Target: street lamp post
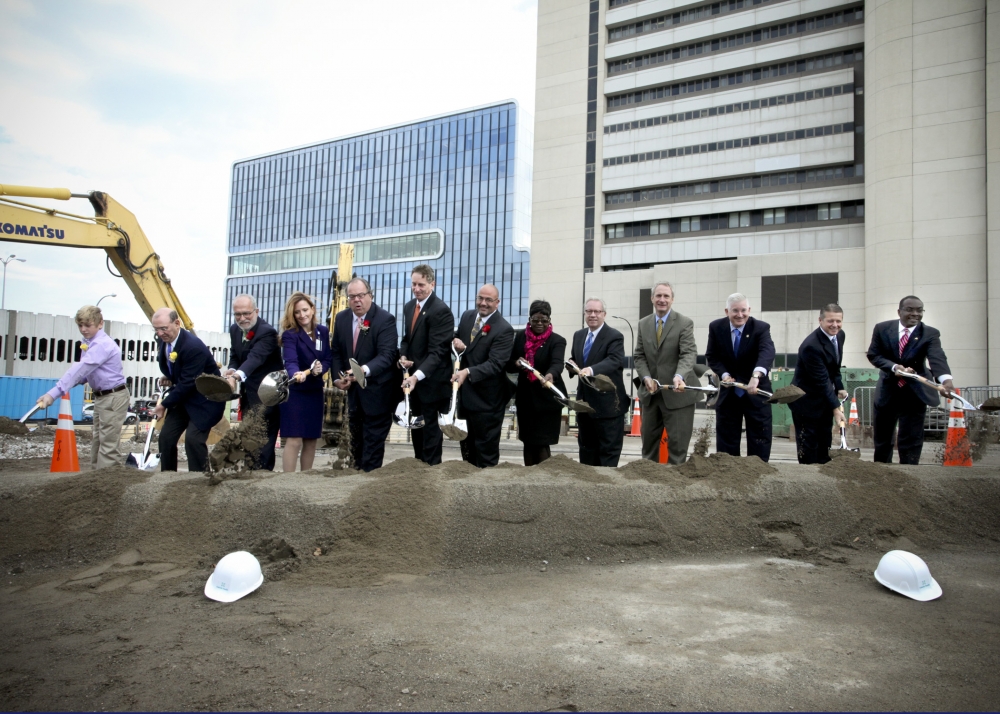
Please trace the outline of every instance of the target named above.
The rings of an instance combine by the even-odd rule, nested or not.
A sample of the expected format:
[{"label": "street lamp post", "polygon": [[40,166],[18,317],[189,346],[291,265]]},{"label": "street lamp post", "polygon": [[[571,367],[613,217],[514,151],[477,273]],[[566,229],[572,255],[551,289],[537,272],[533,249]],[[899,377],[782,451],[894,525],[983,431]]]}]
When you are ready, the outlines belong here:
[{"label": "street lamp post", "polygon": [[634,332],[630,321],[623,317],[612,315],[612,318],[622,320],[628,324],[632,338],[632,350],[631,354],[632,366],[631,371],[633,379],[630,380],[630,403],[634,404],[634,378],[635,374],[634,359],[635,341]]},{"label": "street lamp post", "polygon": [[97,301],[96,306],[99,307],[101,301],[106,298],[110,297],[113,298],[117,297],[117,293],[111,293],[113,294],[105,295]]},{"label": "street lamp post", "polygon": [[6,273],[8,263],[13,261],[22,262],[26,262],[27,259],[17,258],[13,253],[6,258],[0,260],[3,264],[3,277],[2,294],[0,294],[0,309],[5,309],[5,295]]}]

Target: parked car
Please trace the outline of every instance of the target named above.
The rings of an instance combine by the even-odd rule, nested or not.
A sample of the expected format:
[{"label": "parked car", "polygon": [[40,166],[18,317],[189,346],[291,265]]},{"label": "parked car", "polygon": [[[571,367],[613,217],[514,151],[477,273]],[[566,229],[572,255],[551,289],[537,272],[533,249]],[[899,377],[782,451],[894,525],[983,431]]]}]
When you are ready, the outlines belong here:
[{"label": "parked car", "polygon": [[[88,423],[93,421],[94,403],[88,403],[90,404],[85,404],[82,410],[82,421]],[[139,420],[139,416],[135,412],[130,409],[127,413],[126,418],[124,423],[128,425],[134,424]]]},{"label": "parked car", "polygon": [[156,403],[156,399],[137,399],[133,405],[132,409],[141,421],[149,421],[153,419],[153,413]]}]

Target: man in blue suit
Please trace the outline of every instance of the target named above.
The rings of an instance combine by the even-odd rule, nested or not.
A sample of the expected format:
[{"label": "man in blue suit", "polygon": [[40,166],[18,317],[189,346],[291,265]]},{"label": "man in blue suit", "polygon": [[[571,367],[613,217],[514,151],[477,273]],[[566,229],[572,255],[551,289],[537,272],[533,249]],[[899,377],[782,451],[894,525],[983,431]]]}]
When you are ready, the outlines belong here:
[{"label": "man in blue suit", "polygon": [[161,471],[177,471],[177,443],[186,429],[185,448],[190,473],[205,471],[208,458],[207,439],[210,429],[221,420],[227,403],[209,401],[196,390],[195,379],[204,373],[220,376],[220,370],[207,346],[194,334],[183,329],[177,312],[169,308],[161,308],[152,315],[151,322],[160,344],[158,363],[163,376],[160,380],[160,387],[170,387],[170,391],[154,411],[156,420],[162,418],[166,410],[167,415],[159,440]]},{"label": "man in blue suit", "polygon": [[747,296],[736,292],[727,298],[726,317],[713,321],[709,325],[706,361],[722,382],[736,382],[746,384],[748,389],[730,387],[721,389],[716,405],[717,451],[740,457],[740,442],[744,419],[746,424],[747,456],[757,456],[765,462],[769,460],[772,438],[772,408],[762,397],[756,396],[759,389],[772,391],[768,375],[776,351],[770,333],[769,325],[750,316],[751,309]]},{"label": "man in blue suit", "polygon": [[899,423],[897,445],[901,464],[918,464],[922,448],[926,407],[940,405],[939,393],[915,381],[897,376],[899,372],[915,374],[931,379],[933,375],[946,390],[954,390],[951,371],[941,344],[939,330],[922,323],[924,305],[920,299],[913,295],[902,298],[899,304],[898,319],[879,323],[875,327],[867,355],[870,362],[881,370],[875,394],[874,409],[874,462],[892,463],[893,433]]},{"label": "man in blue suit", "polygon": [[[362,278],[355,278],[346,286],[349,308],[336,314],[332,342],[332,357],[331,370],[334,375],[347,374],[333,382],[337,387],[348,392],[349,422],[355,466],[367,472],[382,467],[386,441],[391,427],[393,410],[399,400],[401,376],[397,366],[397,332],[395,316],[373,303],[373,293],[368,282]],[[351,372],[350,362],[352,358],[360,365],[364,375],[365,387],[361,386]]]}]

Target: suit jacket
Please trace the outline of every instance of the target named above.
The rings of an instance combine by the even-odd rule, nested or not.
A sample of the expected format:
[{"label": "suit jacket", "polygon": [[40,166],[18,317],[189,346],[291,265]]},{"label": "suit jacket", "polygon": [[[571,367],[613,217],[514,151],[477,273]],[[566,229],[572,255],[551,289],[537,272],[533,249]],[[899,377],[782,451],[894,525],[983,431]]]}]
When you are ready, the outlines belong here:
[{"label": "suit jacket", "polygon": [[595,375],[602,374],[610,378],[614,383],[616,388],[614,392],[601,392],[586,385],[582,380],[578,380],[577,397],[587,403],[596,410],[590,418],[605,418],[620,417],[631,407],[623,381],[622,372],[625,362],[623,334],[605,323],[600,330],[592,345],[586,361],[583,356],[585,341],[590,331],[588,327],[574,332],[571,356],[575,363],[581,367],[591,367]]},{"label": "suit jacket", "polygon": [[357,384],[352,384],[348,391],[349,408],[354,411],[360,403],[366,415],[377,415],[392,412],[402,397],[401,383],[402,376],[397,364],[398,360],[396,318],[373,302],[365,318],[368,323],[368,329],[359,332],[356,350],[354,346],[353,333],[354,314],[349,308],[340,312],[335,316],[331,369],[334,375],[350,371],[349,359],[353,357],[358,363],[369,368],[365,390]]},{"label": "suit jacket", "polygon": [[177,354],[176,359],[168,365],[169,356],[166,352],[166,344],[159,337],[158,363],[162,374],[173,382],[166,397],[161,402],[166,409],[183,406],[194,424],[200,430],[207,431],[221,420],[227,403],[209,401],[197,391],[195,384],[197,377],[204,373],[221,376],[220,370],[207,346],[194,334],[182,328],[177,337],[172,350]]},{"label": "suit jacket", "polygon": [[257,322],[251,330],[253,337],[247,341],[243,340],[242,328],[235,324],[230,326],[229,331],[231,342],[230,359],[227,368],[242,371],[246,377],[242,391],[251,406],[260,403],[257,393],[261,382],[266,375],[274,371],[282,370],[284,366],[276,330],[262,319],[258,318]]},{"label": "suit jacket", "polygon": [[[555,400],[553,392],[538,381],[531,381],[526,371],[517,366],[517,360],[525,357],[526,333],[523,329],[516,332],[507,371],[518,375],[516,390],[516,402],[519,411],[562,411],[563,405]],[[563,337],[553,332],[535,354],[534,366],[543,375],[551,373],[554,379],[552,384],[564,394],[568,393],[562,378],[567,342]]]},{"label": "suit jacket", "polygon": [[311,339],[306,331],[296,328],[287,330],[281,335],[282,352],[285,369],[290,377],[299,371],[308,371],[315,360],[319,360],[322,365],[322,372],[319,376],[310,374],[303,383],[289,381],[289,390],[293,392],[323,392],[323,374],[329,370],[332,358],[328,327],[318,324],[316,328],[315,339]]},{"label": "suit jacket", "polygon": [[805,338],[799,347],[797,361],[792,383],[804,391],[805,395],[789,405],[792,410],[806,416],[825,416],[841,405],[836,393],[844,388],[841,376],[841,364],[846,336],[842,329],[837,335],[838,348],[836,354],[828,336],[821,328],[817,328]]},{"label": "suit jacket", "polygon": [[498,310],[492,314],[475,338],[471,339],[471,332],[478,314],[474,308],[462,314],[455,336],[466,344],[466,349],[461,358],[460,367],[469,369],[469,376],[458,391],[458,398],[464,414],[480,411],[500,413],[510,400],[513,386],[506,375],[506,367],[509,362],[514,340],[514,330]]},{"label": "suit jacket", "polygon": [[[775,347],[771,337],[769,324],[749,317],[743,329],[737,355],[733,352],[732,327],[728,316],[709,323],[706,359],[709,366],[721,379],[723,374],[728,373],[738,382],[746,384],[752,377],[755,368],[759,366],[767,370],[759,379],[759,388],[769,392],[773,391],[768,377],[775,355]],[[716,405],[720,404],[731,394],[736,394],[732,388],[721,389]]]},{"label": "suit jacket", "polygon": [[412,330],[411,323],[417,301],[413,299],[404,305],[403,334],[399,350],[401,355],[414,362],[410,370],[411,375],[420,369],[425,377],[416,385],[415,392],[425,401],[440,401],[450,398],[451,392],[450,378],[453,372],[451,345],[454,334],[454,317],[448,305],[433,292],[428,298]]},{"label": "suit jacket", "polygon": [[[904,390],[912,390],[920,400],[930,406],[940,405],[939,393],[912,380],[906,380],[903,387],[898,386],[899,377],[891,373],[894,364],[912,368],[920,375],[933,381],[941,375],[952,374],[940,341],[940,332],[936,329],[921,323],[911,330],[910,337],[901,358],[899,354],[898,319],[879,323],[875,326],[867,355],[870,362],[881,370],[875,394],[875,406],[884,406],[895,396]],[[931,366],[929,372],[927,368],[928,360]]]},{"label": "suit jacket", "polygon": [[[662,338],[658,344],[656,334],[656,317],[654,313],[639,320],[634,358],[635,369],[640,381],[649,376],[665,385],[672,383],[674,376],[678,374],[685,378],[685,383],[694,386],[702,386],[697,377],[690,381],[697,358],[697,348],[694,336],[693,321],[672,309],[662,331]],[[661,389],[655,394],[650,394],[643,383],[639,385],[640,400],[644,406],[650,405],[654,399],[662,400],[662,405],[668,409],[677,409],[692,405],[703,399],[703,393],[698,391],[675,392],[669,389]]]}]

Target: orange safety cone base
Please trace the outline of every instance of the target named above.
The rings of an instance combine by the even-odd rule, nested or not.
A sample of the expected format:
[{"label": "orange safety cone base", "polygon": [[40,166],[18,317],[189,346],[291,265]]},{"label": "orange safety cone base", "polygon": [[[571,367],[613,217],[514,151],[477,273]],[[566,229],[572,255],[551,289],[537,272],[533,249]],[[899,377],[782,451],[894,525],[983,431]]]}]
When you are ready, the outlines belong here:
[{"label": "orange safety cone base", "polygon": [[51,463],[49,472],[80,472],[77,447],[73,425],[71,402],[68,394],[64,394],[60,402],[60,409]]},{"label": "orange safety cone base", "polygon": [[641,406],[638,395],[635,395],[634,401],[631,428],[631,432],[626,436],[635,437],[641,437]]},{"label": "orange safety cone base", "polygon": [[658,459],[659,464],[667,464],[669,456],[668,437],[668,433],[666,429],[664,429],[660,440]]},{"label": "orange safety cone base", "polygon": [[[943,461],[943,466],[972,467],[971,449],[964,417],[964,410],[962,404],[957,400],[950,400],[950,415]],[[957,388],[955,393],[960,393]]]}]

